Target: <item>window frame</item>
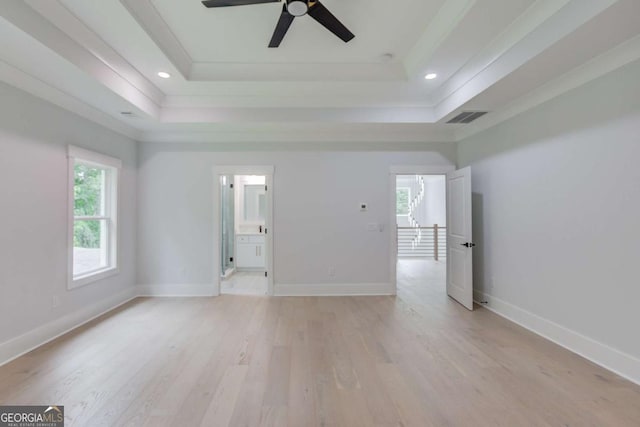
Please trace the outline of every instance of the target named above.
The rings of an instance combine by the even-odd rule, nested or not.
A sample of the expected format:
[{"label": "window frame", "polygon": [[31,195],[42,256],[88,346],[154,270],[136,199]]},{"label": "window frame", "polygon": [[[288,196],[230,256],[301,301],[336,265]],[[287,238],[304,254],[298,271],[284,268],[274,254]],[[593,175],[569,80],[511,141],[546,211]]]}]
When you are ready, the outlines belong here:
[{"label": "window frame", "polygon": [[[72,290],[119,273],[119,201],[119,186],[122,163],[119,159],[79,147],[68,145],[68,162],[68,272],[67,289]],[[83,219],[76,219],[75,210],[75,164],[82,164],[102,168],[109,171],[104,185],[105,189],[104,200],[105,198],[104,215],[96,215],[96,220],[105,220],[107,224],[107,255],[108,261],[106,267],[83,273],[78,275],[74,275],[74,223]],[[88,220],[92,220],[86,216],[79,216]]]}]

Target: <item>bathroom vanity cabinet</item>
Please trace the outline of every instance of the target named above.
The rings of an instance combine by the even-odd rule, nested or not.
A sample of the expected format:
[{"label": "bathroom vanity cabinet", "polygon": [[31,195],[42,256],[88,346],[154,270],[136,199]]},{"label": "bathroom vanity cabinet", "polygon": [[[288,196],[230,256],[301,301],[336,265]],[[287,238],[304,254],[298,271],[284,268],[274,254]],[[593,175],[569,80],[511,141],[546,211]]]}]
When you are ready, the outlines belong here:
[{"label": "bathroom vanity cabinet", "polygon": [[240,234],[236,236],[236,268],[266,268],[265,253],[265,235],[249,234]]}]

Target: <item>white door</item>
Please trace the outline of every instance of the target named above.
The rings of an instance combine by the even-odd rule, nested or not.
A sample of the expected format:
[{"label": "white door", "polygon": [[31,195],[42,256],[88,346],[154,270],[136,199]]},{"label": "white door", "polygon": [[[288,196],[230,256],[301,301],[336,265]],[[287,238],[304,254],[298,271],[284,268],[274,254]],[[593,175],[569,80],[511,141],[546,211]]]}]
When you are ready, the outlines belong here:
[{"label": "white door", "polygon": [[472,224],[471,169],[467,167],[447,174],[447,289],[447,294],[470,310],[473,310],[472,248],[476,246],[472,242]]}]

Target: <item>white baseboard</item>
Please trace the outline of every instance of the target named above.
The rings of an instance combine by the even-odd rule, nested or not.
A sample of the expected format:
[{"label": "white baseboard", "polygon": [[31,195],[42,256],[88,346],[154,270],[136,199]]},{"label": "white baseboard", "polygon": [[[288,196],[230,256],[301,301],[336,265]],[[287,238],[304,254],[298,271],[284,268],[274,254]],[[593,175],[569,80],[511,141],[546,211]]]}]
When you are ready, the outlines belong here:
[{"label": "white baseboard", "polygon": [[137,290],[132,287],[92,305],[83,308],[47,323],[21,335],[4,342],[0,344],[0,366],[1,366],[51,341],[60,336],[65,334],[90,321],[124,304],[137,297]]},{"label": "white baseboard", "polygon": [[482,301],[487,303],[481,305],[491,311],[553,342],[635,383],[640,385],[640,359],[632,356],[560,325],[488,294],[476,292],[474,298],[476,302]]},{"label": "white baseboard", "polygon": [[213,284],[156,284],[152,285],[136,285],[138,296],[159,297],[203,297],[216,296],[218,291]]},{"label": "white baseboard", "polygon": [[365,296],[388,295],[395,295],[395,289],[390,283],[351,283],[347,284],[275,284],[274,296]]}]

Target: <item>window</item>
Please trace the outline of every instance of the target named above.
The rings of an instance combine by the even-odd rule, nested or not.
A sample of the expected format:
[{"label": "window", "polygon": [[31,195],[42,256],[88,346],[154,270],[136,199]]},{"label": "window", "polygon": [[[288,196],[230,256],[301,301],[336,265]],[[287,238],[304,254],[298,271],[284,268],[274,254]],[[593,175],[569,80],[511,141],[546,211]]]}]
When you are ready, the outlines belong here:
[{"label": "window", "polygon": [[396,188],[396,215],[400,215],[405,216],[409,214],[409,210],[410,190],[409,188]]},{"label": "window", "polygon": [[118,223],[117,212],[119,170],[121,166],[120,160],[69,145],[69,193],[70,197],[69,252],[70,259],[69,264],[69,288],[75,288],[113,274],[117,273],[117,227]]}]

